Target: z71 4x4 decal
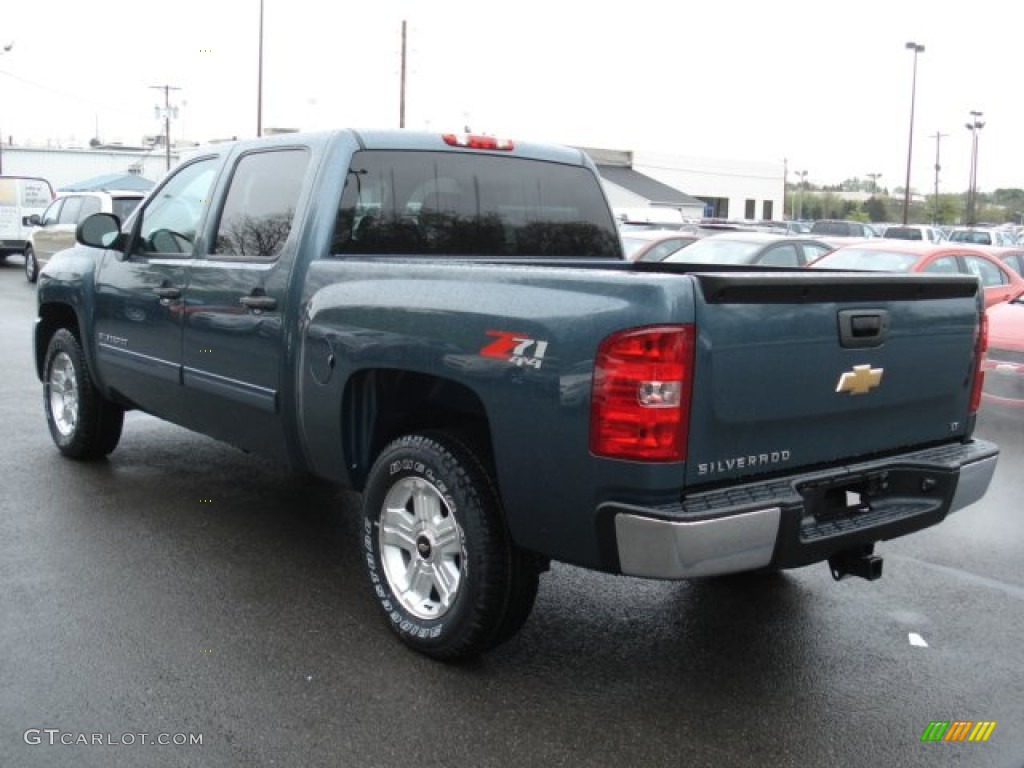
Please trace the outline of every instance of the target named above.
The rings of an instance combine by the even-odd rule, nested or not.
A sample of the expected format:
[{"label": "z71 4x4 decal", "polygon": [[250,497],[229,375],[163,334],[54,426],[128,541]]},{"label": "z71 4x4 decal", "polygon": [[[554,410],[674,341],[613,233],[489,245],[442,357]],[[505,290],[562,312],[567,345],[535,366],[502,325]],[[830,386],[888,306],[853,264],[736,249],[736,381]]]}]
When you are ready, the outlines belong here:
[{"label": "z71 4x4 decal", "polygon": [[514,332],[487,330],[486,334],[497,339],[480,349],[480,355],[491,358],[502,359],[519,366],[533,367],[537,369],[541,368],[548,345],[547,341],[533,339]]}]

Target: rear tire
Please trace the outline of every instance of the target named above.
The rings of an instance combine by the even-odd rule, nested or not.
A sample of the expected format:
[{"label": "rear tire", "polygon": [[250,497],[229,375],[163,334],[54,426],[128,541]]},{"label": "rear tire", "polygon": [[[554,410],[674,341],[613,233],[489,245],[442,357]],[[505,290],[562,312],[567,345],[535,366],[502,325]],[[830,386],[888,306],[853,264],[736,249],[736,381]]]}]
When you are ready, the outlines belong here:
[{"label": "rear tire", "polygon": [[493,648],[512,638],[520,631],[532,612],[539,588],[539,576],[542,571],[547,569],[547,561],[533,554],[517,548],[512,554],[510,580],[505,609],[500,624],[488,642],[486,649]]},{"label": "rear tire", "polygon": [[98,391],[93,383],[83,351],[76,337],[69,330],[61,328],[53,335],[48,346],[44,366],[44,407],[51,437],[62,454],[73,459],[96,459],[107,455],[115,449],[122,432],[124,412],[123,408],[105,399]]},{"label": "rear tire", "polygon": [[31,245],[27,245],[24,250],[25,272],[26,277],[29,283],[35,283],[37,279],[39,269],[38,262],[34,253],[34,250]]},{"label": "rear tire", "polygon": [[383,449],[370,472],[363,500],[364,553],[371,586],[391,629],[411,648],[433,658],[450,661],[473,657],[513,636],[528,618],[536,595],[539,570],[534,559],[511,542],[495,486],[488,471],[467,446],[447,433],[405,435]]}]

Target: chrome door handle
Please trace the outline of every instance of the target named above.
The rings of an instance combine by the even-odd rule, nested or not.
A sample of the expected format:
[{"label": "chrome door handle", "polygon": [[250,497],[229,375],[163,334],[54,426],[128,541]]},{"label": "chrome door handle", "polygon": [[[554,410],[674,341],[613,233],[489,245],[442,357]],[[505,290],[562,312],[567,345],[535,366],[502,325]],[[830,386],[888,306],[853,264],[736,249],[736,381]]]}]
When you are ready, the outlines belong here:
[{"label": "chrome door handle", "polygon": [[276,299],[272,297],[264,295],[250,295],[239,298],[240,303],[250,309],[263,311],[275,309],[277,304]]}]

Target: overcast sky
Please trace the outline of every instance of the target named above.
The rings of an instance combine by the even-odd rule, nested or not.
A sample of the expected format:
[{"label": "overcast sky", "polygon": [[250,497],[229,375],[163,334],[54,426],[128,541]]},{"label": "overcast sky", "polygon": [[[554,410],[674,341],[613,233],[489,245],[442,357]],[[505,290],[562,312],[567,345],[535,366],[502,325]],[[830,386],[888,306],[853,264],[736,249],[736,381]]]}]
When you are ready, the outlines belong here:
[{"label": "overcast sky", "polygon": [[[643,0],[601,5],[530,0],[507,3],[378,0],[374,3],[264,0],[263,125],[268,128],[398,127],[401,21],[408,20],[407,128],[438,130],[472,129],[513,138],[625,149],[669,151],[678,155],[780,162],[820,185],[880,172],[880,186],[903,186],[906,170],[913,62],[908,40],[927,46],[918,59],[912,186],[926,194],[934,190],[935,133],[949,134],[941,139],[940,192],[966,190],[970,159],[969,111],[980,110],[986,125],[979,135],[978,188],[1024,187],[1024,107],[1018,61],[1024,33],[1020,8],[1003,0],[975,0],[960,7],[926,0],[865,0],[840,4],[797,0],[686,3]],[[153,109],[164,95],[150,85],[174,85],[170,100],[180,108],[171,135],[200,140],[256,134],[259,0],[52,0],[36,3],[8,1],[0,18],[0,46],[15,42],[0,58],[0,131],[6,140],[87,144],[93,136],[132,143],[163,131]]]}]

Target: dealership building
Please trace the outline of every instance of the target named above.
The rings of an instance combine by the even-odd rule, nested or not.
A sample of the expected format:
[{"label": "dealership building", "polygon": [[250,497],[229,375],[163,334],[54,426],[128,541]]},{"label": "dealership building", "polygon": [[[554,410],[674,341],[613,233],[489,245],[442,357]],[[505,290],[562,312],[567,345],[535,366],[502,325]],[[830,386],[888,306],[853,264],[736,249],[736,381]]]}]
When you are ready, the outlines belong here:
[{"label": "dealership building", "polygon": [[781,220],[784,216],[785,164],[713,159],[637,150],[617,150],[581,147],[596,163],[603,179],[606,193],[613,208],[635,210],[646,206],[678,209],[686,218],[710,218],[760,220]]}]

